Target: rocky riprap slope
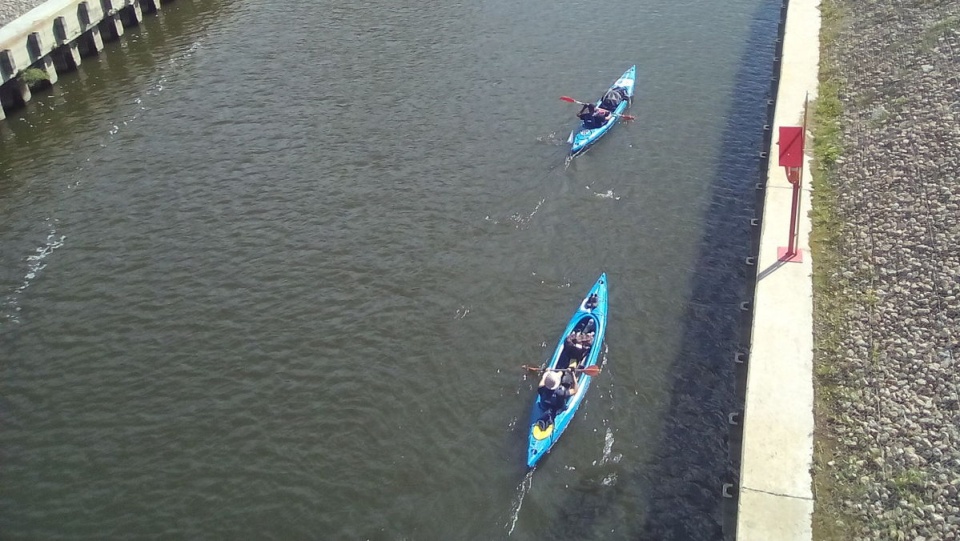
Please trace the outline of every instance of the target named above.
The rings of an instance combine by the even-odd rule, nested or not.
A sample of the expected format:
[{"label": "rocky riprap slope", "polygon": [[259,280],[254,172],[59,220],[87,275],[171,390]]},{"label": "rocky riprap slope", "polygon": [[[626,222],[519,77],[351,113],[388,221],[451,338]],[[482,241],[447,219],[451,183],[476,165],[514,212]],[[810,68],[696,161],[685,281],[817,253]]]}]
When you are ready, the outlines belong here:
[{"label": "rocky riprap slope", "polygon": [[0,0],[0,27],[9,23],[36,7],[44,3],[44,0]]},{"label": "rocky riprap slope", "polygon": [[844,19],[834,54],[823,58],[838,67],[842,88],[844,147],[837,169],[838,218],[843,222],[842,264],[835,282],[843,284],[843,295],[853,306],[840,325],[844,338],[835,367],[842,380],[835,430],[838,442],[832,471],[854,496],[841,503],[863,525],[857,539],[960,540],[960,268],[960,0],[838,0]]}]

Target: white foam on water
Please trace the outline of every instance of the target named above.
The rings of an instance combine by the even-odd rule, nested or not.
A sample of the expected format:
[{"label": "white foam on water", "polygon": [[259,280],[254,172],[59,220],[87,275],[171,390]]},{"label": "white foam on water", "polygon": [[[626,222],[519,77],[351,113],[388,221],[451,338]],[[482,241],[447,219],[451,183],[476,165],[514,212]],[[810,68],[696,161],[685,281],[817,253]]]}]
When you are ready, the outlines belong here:
[{"label": "white foam on water", "polygon": [[[570,282],[562,283],[549,283],[545,280],[540,279],[540,285],[545,285],[559,289],[568,289],[572,287],[572,285]],[[535,277],[538,275],[535,271],[530,274]],[[543,345],[545,346],[546,344],[544,341]]]},{"label": "white foam on water", "polygon": [[601,463],[607,462],[611,460],[613,444],[614,444],[614,437],[612,429],[609,427],[607,427],[604,439],[604,446],[601,459]]},{"label": "white foam on water", "polygon": [[[617,201],[621,200],[621,196],[616,194],[612,190],[608,190],[602,193],[600,192],[594,192],[594,196],[600,199],[611,199]],[[589,185],[584,187],[589,190],[591,189]]]},{"label": "white foam on water", "polygon": [[527,472],[527,473],[517,488],[517,494],[514,498],[509,521],[504,527],[508,530],[506,535],[510,536],[514,530],[519,514],[523,502],[524,496],[528,493],[532,486],[532,478],[535,468]]},{"label": "white foam on water", "polygon": [[535,139],[541,143],[545,143],[554,146],[564,146],[572,142],[572,132],[570,138],[564,139],[558,132],[554,131],[544,136],[539,136]]},{"label": "white foam on water", "polygon": [[[184,52],[172,58],[168,61],[173,70],[177,70],[181,69],[181,65],[188,61],[202,45],[202,40],[193,43],[193,44]],[[156,82],[147,87],[145,93],[146,97],[155,96],[164,90],[167,77],[166,72],[160,74]],[[139,107],[136,113],[121,122],[122,126],[127,126],[134,121],[140,118],[147,108],[142,97],[138,97],[133,100]],[[108,136],[116,135],[121,129],[120,125],[114,123],[108,130]]]},{"label": "white foam on water", "polygon": [[22,282],[8,297],[4,311],[8,313],[4,316],[9,322],[20,323],[18,314],[21,310],[18,300],[21,294],[28,288],[38,275],[47,265],[45,261],[55,250],[63,246],[66,237],[58,234],[55,224],[56,220],[48,219],[46,225],[50,228],[44,244],[36,249],[35,253],[26,257],[27,269]]},{"label": "white foam on water", "polygon": [[492,222],[495,225],[499,225],[502,223],[512,222],[515,228],[520,229],[528,223],[538,211],[546,200],[542,197],[531,211],[525,215],[524,213],[520,212],[515,213],[505,220],[497,220],[490,217],[488,214],[483,220]]},{"label": "white foam on water", "polygon": [[545,199],[540,199],[532,210],[525,217],[521,213],[517,213],[511,216],[511,220],[515,222],[518,229],[530,222],[545,201]]}]

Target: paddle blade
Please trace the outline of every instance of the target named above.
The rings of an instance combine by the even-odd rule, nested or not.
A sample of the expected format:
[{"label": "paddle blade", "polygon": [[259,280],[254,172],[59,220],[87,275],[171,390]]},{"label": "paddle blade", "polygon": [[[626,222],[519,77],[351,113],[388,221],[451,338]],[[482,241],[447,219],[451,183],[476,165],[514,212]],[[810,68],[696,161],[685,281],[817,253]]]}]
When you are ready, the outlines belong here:
[{"label": "paddle blade", "polygon": [[632,115],[630,115],[622,114],[621,117],[622,118],[625,120],[631,121],[636,119],[636,117]]},{"label": "paddle blade", "polygon": [[599,366],[593,365],[594,366],[589,366],[582,369],[576,370],[584,375],[591,376],[598,376],[601,370]]},{"label": "paddle blade", "polygon": [[522,365],[521,369],[527,370],[533,372],[539,372],[541,369],[538,367],[526,365]]},{"label": "paddle blade", "polygon": [[571,103],[580,103],[580,102],[571,97],[567,96],[562,96],[561,95],[560,100]]}]

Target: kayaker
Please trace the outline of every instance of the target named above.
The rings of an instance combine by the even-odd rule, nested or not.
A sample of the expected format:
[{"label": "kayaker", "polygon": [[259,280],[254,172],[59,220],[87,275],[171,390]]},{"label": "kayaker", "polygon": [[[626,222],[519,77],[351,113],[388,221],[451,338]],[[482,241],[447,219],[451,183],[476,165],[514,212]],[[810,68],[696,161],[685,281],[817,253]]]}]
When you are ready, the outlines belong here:
[{"label": "kayaker", "polygon": [[577,116],[584,123],[584,127],[588,129],[595,129],[601,127],[607,122],[610,112],[606,110],[598,108],[593,103],[584,104]]},{"label": "kayaker", "polygon": [[[544,374],[539,384],[538,391],[541,401],[549,413],[553,415],[565,408],[567,399],[577,393],[577,379],[575,374],[572,370],[567,372],[556,370],[547,370]],[[570,387],[561,384],[563,378],[569,374]]]},{"label": "kayaker", "polygon": [[594,340],[595,331],[591,331],[582,333],[581,345],[584,351],[585,352],[591,348]]},{"label": "kayaker", "polygon": [[565,351],[571,362],[578,362],[583,358],[586,347],[585,348],[586,337],[583,333],[574,331],[567,336],[564,342]]}]

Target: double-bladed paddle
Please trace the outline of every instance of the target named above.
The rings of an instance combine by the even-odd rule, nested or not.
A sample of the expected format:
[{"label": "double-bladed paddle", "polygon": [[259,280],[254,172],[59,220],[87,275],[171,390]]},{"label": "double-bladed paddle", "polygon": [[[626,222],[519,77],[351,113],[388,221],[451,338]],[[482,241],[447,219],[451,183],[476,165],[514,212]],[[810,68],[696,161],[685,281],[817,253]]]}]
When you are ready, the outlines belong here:
[{"label": "double-bladed paddle", "polygon": [[[578,373],[582,373],[588,376],[598,376],[601,371],[600,366],[593,365],[582,368],[577,368],[572,370]],[[522,365],[523,369],[534,372],[541,372],[545,370],[538,367],[526,365]],[[562,369],[562,371],[568,371],[571,369]]]},{"label": "double-bladed paddle", "polygon": [[561,96],[559,100],[571,103],[575,103],[581,105],[587,105],[587,103],[579,101],[571,97],[567,96]]},{"label": "double-bladed paddle", "polygon": [[[587,105],[587,103],[579,101],[571,97],[567,96],[562,96],[559,98],[563,101],[583,105]],[[624,114],[619,114],[620,117],[626,120],[635,120],[635,116]],[[615,113],[610,113],[615,115]]]}]

